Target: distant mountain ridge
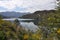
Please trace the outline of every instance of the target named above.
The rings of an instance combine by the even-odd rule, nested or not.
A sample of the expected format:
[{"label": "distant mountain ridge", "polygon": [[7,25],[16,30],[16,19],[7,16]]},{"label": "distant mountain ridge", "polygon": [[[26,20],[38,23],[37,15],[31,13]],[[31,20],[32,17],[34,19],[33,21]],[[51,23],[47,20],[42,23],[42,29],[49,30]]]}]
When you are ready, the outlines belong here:
[{"label": "distant mountain ridge", "polygon": [[27,14],[28,14],[30,13],[26,13],[16,12],[0,12],[0,15],[7,17],[10,17],[17,18]]}]

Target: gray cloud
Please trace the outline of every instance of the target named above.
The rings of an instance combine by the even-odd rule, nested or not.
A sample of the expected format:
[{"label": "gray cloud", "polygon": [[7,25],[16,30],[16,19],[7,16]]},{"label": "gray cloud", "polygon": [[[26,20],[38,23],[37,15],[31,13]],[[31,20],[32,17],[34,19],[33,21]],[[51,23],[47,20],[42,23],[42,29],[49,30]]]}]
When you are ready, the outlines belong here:
[{"label": "gray cloud", "polygon": [[[8,11],[14,11],[14,8],[16,11],[20,11],[15,9],[19,9],[15,7],[19,7],[20,10],[21,12],[21,9],[26,8],[24,10],[22,10],[24,12],[26,11],[26,12],[33,12],[38,10],[50,10],[50,9],[54,9],[56,5],[56,0],[3,0],[4,1],[0,0],[0,7],[3,7],[6,8],[7,10],[4,11],[7,11],[8,10]],[[22,8],[20,9],[20,8]],[[2,10],[3,11],[3,10]]]}]

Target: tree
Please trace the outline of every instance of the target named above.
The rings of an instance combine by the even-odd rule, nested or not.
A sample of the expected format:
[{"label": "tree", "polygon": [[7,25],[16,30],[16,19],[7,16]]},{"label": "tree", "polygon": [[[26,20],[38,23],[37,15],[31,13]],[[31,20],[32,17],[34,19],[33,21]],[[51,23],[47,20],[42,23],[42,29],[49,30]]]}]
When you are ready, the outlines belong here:
[{"label": "tree", "polygon": [[18,26],[19,24],[20,26],[20,23],[18,19],[15,19],[14,23]]},{"label": "tree", "polygon": [[60,0],[57,0],[57,9],[60,10]]},{"label": "tree", "polygon": [[0,31],[0,40],[7,40],[6,36],[3,31]]}]

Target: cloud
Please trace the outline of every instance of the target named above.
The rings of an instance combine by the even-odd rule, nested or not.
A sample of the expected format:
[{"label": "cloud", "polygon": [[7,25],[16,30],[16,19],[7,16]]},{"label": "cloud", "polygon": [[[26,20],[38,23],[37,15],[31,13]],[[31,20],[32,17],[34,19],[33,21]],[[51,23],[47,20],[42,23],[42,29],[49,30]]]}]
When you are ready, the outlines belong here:
[{"label": "cloud", "polygon": [[[0,7],[6,8],[6,12],[7,10],[10,11],[18,11],[29,12],[33,12],[39,10],[52,9],[54,9],[55,5],[56,7],[55,3],[56,5],[55,1],[57,0],[0,0]],[[0,10],[1,10],[1,9],[0,8]],[[3,10],[2,9],[2,11],[3,11]]]},{"label": "cloud", "polygon": [[[18,1],[14,0],[16,1],[10,0],[12,1],[0,1],[0,6],[8,9],[9,10],[11,10],[15,8],[18,3],[19,5]],[[20,2],[20,4],[21,4],[21,3]]]}]

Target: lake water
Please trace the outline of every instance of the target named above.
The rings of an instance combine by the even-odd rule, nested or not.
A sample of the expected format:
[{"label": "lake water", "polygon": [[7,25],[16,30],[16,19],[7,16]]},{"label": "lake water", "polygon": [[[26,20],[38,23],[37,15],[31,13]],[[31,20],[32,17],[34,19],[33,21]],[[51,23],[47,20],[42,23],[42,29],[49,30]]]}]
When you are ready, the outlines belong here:
[{"label": "lake water", "polygon": [[[14,18],[10,18],[8,19],[4,19],[2,20],[13,21],[16,19],[18,19],[20,21],[20,25],[26,29],[30,29],[32,31],[36,31],[38,28],[39,27],[32,22],[31,21],[32,20],[35,20],[33,19],[26,19]],[[24,20],[28,20],[26,21],[30,20],[30,21],[30,22],[23,22]]]}]

